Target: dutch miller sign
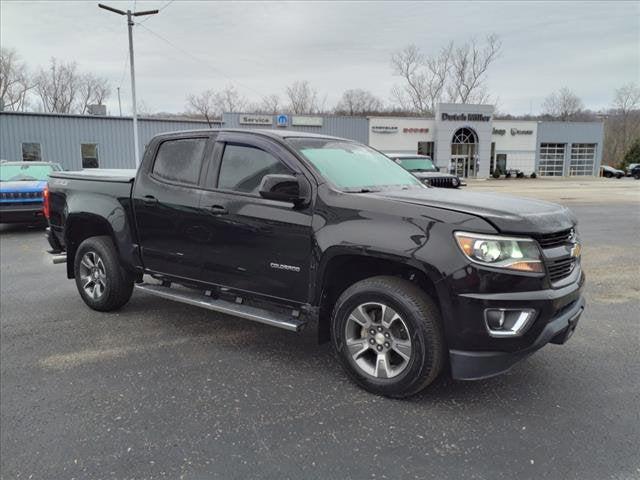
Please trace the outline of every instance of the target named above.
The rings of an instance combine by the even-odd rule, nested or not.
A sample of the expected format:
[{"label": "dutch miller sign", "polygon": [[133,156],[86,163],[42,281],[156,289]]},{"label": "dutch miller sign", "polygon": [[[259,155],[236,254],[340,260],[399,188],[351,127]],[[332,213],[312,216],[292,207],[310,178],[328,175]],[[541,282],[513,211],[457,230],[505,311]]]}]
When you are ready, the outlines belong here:
[{"label": "dutch miller sign", "polygon": [[491,116],[489,116],[477,113],[455,113],[457,114],[441,113],[441,121],[473,121],[488,122],[491,120]]}]

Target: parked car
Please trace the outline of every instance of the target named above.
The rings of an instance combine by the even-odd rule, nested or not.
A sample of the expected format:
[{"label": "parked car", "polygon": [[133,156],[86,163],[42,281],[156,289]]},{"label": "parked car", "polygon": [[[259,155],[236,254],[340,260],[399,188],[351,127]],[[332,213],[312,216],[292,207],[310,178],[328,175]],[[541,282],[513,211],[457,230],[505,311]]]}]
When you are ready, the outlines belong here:
[{"label": "parked car", "polygon": [[640,166],[640,163],[630,163],[626,168],[626,176],[633,176],[633,172],[632,174],[633,169],[639,166]]},{"label": "parked car", "polygon": [[1,161],[0,166],[0,223],[28,223],[43,222],[43,193],[49,173],[62,170],[59,164],[42,162],[17,162]]},{"label": "parked car", "polygon": [[551,203],[494,194],[429,188],[382,153],[350,140],[291,131],[225,129],[170,133],[156,136],[148,145],[139,170],[55,172],[51,175],[45,210],[49,219],[48,239],[57,254],[53,263],[66,262],[67,277],[74,279],[81,298],[92,310],[114,311],[127,303],[135,286],[137,291],[298,332],[307,324],[318,325],[319,341],[330,340],[348,375],[359,385],[373,393],[402,398],[426,388],[446,367],[456,379],[480,379],[500,374],[548,343],[562,344],[572,335],[585,305],[582,293],[584,281],[575,216],[565,207]]},{"label": "parked car", "polygon": [[634,164],[636,165],[630,172],[631,175],[634,179],[639,180],[640,178],[640,164]]},{"label": "parked car", "polygon": [[615,168],[608,165],[603,165],[601,166],[602,170],[602,176],[606,178],[610,178],[614,177],[619,179],[625,176],[625,172],[621,170]]},{"label": "parked car", "polygon": [[409,154],[390,153],[385,154],[419,179],[425,184],[435,187],[450,188],[458,188],[463,184],[459,177],[452,174],[440,172],[437,167],[433,164],[432,159],[428,156],[416,154]]}]

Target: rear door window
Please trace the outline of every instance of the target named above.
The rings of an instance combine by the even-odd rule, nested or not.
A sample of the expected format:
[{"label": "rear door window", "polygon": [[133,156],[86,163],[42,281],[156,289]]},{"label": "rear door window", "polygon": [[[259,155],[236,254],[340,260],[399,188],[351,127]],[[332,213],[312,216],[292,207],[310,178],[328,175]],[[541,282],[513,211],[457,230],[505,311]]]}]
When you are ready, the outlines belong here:
[{"label": "rear door window", "polygon": [[154,164],[152,173],[158,178],[174,182],[190,184],[197,184],[198,182],[207,140],[206,138],[188,138],[184,139],[169,140],[162,143],[158,150]]}]

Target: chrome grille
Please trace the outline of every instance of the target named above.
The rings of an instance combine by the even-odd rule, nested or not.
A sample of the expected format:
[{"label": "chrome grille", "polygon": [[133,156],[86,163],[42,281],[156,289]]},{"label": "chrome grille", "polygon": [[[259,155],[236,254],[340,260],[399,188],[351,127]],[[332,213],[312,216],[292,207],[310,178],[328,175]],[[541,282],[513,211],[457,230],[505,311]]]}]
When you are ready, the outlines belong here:
[{"label": "chrome grille", "polygon": [[42,193],[34,191],[35,192],[4,192],[0,193],[0,199],[15,200],[42,200]]},{"label": "chrome grille", "polygon": [[426,179],[425,178],[424,182],[434,187],[443,188],[452,188],[452,177],[430,177]]},{"label": "chrome grille", "polygon": [[552,282],[556,282],[570,275],[575,267],[576,263],[576,257],[566,257],[561,259],[547,262],[547,268],[549,273],[549,277]]},{"label": "chrome grille", "polygon": [[570,243],[574,235],[574,229],[568,229],[562,231],[549,234],[540,235],[536,236],[536,238],[541,247],[544,249],[552,248]]}]

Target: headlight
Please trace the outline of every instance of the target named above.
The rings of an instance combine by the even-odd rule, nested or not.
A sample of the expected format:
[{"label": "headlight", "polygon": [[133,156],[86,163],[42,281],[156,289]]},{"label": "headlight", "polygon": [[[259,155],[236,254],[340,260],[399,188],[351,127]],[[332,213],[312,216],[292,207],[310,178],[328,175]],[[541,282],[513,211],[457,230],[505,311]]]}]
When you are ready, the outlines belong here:
[{"label": "headlight", "polygon": [[455,232],[455,237],[459,247],[467,258],[476,263],[497,268],[501,268],[523,272],[532,272],[539,273],[543,272],[543,265],[541,261],[540,252],[535,241],[529,238],[509,237],[478,234],[462,232]]}]

